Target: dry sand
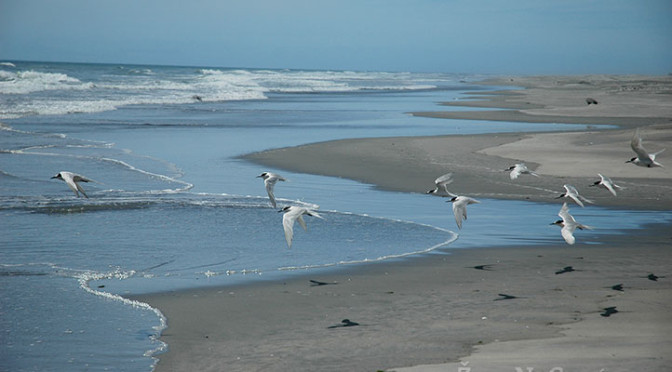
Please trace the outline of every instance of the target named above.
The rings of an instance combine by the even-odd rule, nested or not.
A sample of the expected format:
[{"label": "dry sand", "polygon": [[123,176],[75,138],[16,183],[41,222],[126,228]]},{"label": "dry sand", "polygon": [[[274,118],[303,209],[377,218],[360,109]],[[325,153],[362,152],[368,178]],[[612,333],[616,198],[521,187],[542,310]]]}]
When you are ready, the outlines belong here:
[{"label": "dry sand", "polygon": [[[454,250],[396,262],[341,267],[330,272],[316,272],[284,282],[262,282],[243,286],[164,293],[139,298],[162,310],[169,320],[161,339],[169,344],[169,352],[161,355],[157,371],[209,370],[214,371],[374,371],[378,370],[457,371],[467,366],[473,371],[557,370],[572,371],[669,371],[672,346],[672,233],[669,226],[653,226],[620,236],[602,237],[600,245],[489,248]],[[450,170],[455,173],[454,191],[476,196],[517,199],[548,200],[560,194],[563,183],[572,183],[598,204],[671,211],[672,134],[669,91],[670,78],[599,77],[515,79],[514,83],[527,87],[525,91],[496,93],[494,100],[470,101],[469,105],[517,108],[530,101],[525,111],[507,111],[507,115],[537,121],[562,117],[564,122],[579,122],[586,117],[621,125],[622,129],[576,133],[519,134],[351,140],[322,143],[253,154],[246,158],[270,167],[350,178],[392,190],[423,192],[432,187],[433,178]],[[669,147],[658,159],[667,168],[645,169],[623,163],[633,155],[628,146],[634,126],[643,126],[644,145],[651,151]],[[511,181],[503,170],[519,159],[543,175]],[[599,171],[626,188],[615,198],[604,190],[589,187]],[[584,113],[587,94],[598,100],[601,113]],[[328,329],[347,317],[360,326]],[[619,312],[608,317],[600,316],[601,309],[615,305]],[[644,278],[649,272],[669,277],[654,281]],[[308,279],[339,283],[313,287]],[[485,120],[489,112],[473,112],[474,120]],[[472,266],[493,263],[492,270],[476,270]],[[577,271],[555,275],[564,266],[573,266]],[[498,301],[500,292],[520,298]],[[421,115],[448,117],[454,114],[444,112]],[[636,105],[622,112],[622,100]],[[580,103],[564,103],[563,98],[580,98]],[[623,292],[609,288],[621,282],[625,287]]]}]

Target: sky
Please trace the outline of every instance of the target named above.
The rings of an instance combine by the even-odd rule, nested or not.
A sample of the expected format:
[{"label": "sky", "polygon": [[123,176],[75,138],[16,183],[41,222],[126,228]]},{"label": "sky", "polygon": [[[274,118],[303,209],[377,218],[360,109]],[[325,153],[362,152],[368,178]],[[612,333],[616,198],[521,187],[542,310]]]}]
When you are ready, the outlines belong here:
[{"label": "sky", "polygon": [[11,60],[176,65],[226,67],[432,72],[521,74],[672,74],[672,0],[300,0],[0,0],[0,61]]}]

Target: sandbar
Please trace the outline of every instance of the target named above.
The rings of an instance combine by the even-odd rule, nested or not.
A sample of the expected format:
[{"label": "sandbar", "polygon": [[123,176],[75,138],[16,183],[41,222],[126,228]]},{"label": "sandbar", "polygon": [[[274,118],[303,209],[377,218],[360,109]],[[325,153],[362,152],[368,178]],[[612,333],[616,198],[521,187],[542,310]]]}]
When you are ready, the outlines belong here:
[{"label": "sandbar", "polygon": [[[160,355],[156,371],[200,370],[205,371],[455,371],[468,366],[472,371],[525,370],[664,371],[672,364],[672,234],[666,223],[600,238],[596,245],[567,245],[487,247],[475,249],[450,249],[405,260],[337,267],[331,271],[308,272],[283,281],[259,281],[245,285],[144,295],[137,298],[163,311],[169,322],[161,337],[169,346],[169,352]],[[504,120],[595,124],[595,128],[578,132],[530,133],[358,139],[324,142],[245,155],[245,159],[272,168],[348,178],[388,190],[422,193],[433,187],[433,178],[450,171],[456,176],[450,190],[475,197],[551,201],[562,192],[562,184],[571,183],[601,206],[672,211],[672,118],[669,77],[597,76],[571,77],[507,77],[484,82],[492,85],[525,87],[475,95],[440,106],[446,110],[412,114],[443,119],[468,117],[473,120],[497,120],[500,111],[510,115]],[[665,168],[641,168],[624,162],[634,155],[629,144],[635,128],[639,127],[646,148],[653,152],[668,147],[658,158]],[[591,185],[599,172],[624,187],[616,197]],[[513,181],[504,170],[517,161],[525,161],[540,177],[525,176]],[[450,105],[474,106],[474,111],[450,112]],[[346,318],[357,326],[337,327]],[[598,105],[586,105],[587,96],[599,101]],[[478,107],[496,107],[504,110],[480,111]],[[556,274],[569,265],[576,271]],[[612,307],[619,311],[605,316],[605,309]],[[653,272],[661,277],[655,281],[646,277]],[[601,129],[603,124],[615,125],[615,129]],[[624,290],[611,289],[621,283]],[[312,280],[330,284],[316,285]]]}]

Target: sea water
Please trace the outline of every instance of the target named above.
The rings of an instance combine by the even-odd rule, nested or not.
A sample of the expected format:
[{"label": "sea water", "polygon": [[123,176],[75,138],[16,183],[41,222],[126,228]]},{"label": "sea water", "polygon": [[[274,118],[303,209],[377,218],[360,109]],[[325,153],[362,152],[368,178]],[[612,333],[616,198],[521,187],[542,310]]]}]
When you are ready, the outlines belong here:
[{"label": "sea water", "polygon": [[[461,99],[470,91],[486,89],[469,83],[483,76],[407,73],[233,69],[202,67],[139,66],[7,62],[0,65],[0,262],[0,370],[22,371],[69,370],[153,370],[156,355],[167,348],[158,338],[167,323],[159,309],[126,298],[130,295],[207,286],[217,286],[280,278],[361,263],[397,259],[419,254],[441,254],[442,247],[469,248],[497,245],[562,242],[556,227],[547,225],[557,218],[558,204],[487,200],[470,207],[470,218],[458,235],[450,206],[442,199],[420,194],[386,192],[345,179],[281,172],[289,181],[276,185],[277,204],[316,207],[325,220],[307,217],[308,232],[296,226],[293,247],[286,247],[280,212],[270,206],[261,179],[255,177],[267,169],[239,159],[240,155],[261,150],[343,138],[581,129],[585,126],[445,120],[409,116],[408,112],[437,110],[437,102]],[[589,243],[594,234],[613,233],[670,218],[669,213],[613,211],[595,206],[571,210],[578,220],[599,228],[582,234],[580,241]],[[77,172],[96,181],[83,184],[89,198],[79,198],[61,181],[49,178],[62,170]],[[529,221],[549,221],[530,225]]]}]

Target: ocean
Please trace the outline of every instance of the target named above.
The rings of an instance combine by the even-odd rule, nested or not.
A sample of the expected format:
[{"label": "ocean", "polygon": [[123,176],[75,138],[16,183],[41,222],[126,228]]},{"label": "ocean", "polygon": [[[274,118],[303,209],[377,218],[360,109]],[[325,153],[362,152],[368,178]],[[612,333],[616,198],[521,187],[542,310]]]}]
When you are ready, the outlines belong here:
[{"label": "ocean", "polygon": [[[160,310],[126,298],[132,295],[209,286],[221,286],[276,279],[349,265],[399,259],[424,254],[446,254],[441,248],[462,248],[562,242],[558,229],[545,223],[530,227],[529,220],[555,221],[559,204],[486,200],[470,209],[470,219],[458,233],[449,204],[428,195],[388,192],[349,180],[266,169],[240,159],[241,155],[262,150],[344,138],[584,129],[584,125],[476,122],[412,117],[407,112],[436,110],[438,102],[464,99],[466,93],[494,88],[472,84],[486,76],[443,73],[415,73],[245,69],[239,68],[109,65],[4,61],[0,65],[0,297],[0,371],[152,371],[158,355],[170,347],[158,340],[167,323]],[[615,234],[661,220],[661,212],[619,211],[594,206],[572,210],[577,219],[599,229],[581,233],[581,241],[588,245],[599,234]],[[306,217],[308,231],[296,227],[293,247],[286,247],[279,208],[286,205],[300,205],[318,209],[325,220]],[[64,182],[50,178],[61,171],[73,171],[96,181],[83,184],[89,198],[77,198]],[[277,209],[270,205],[259,173],[273,170],[289,180],[276,185]],[[520,212],[509,217],[512,208]]]}]

